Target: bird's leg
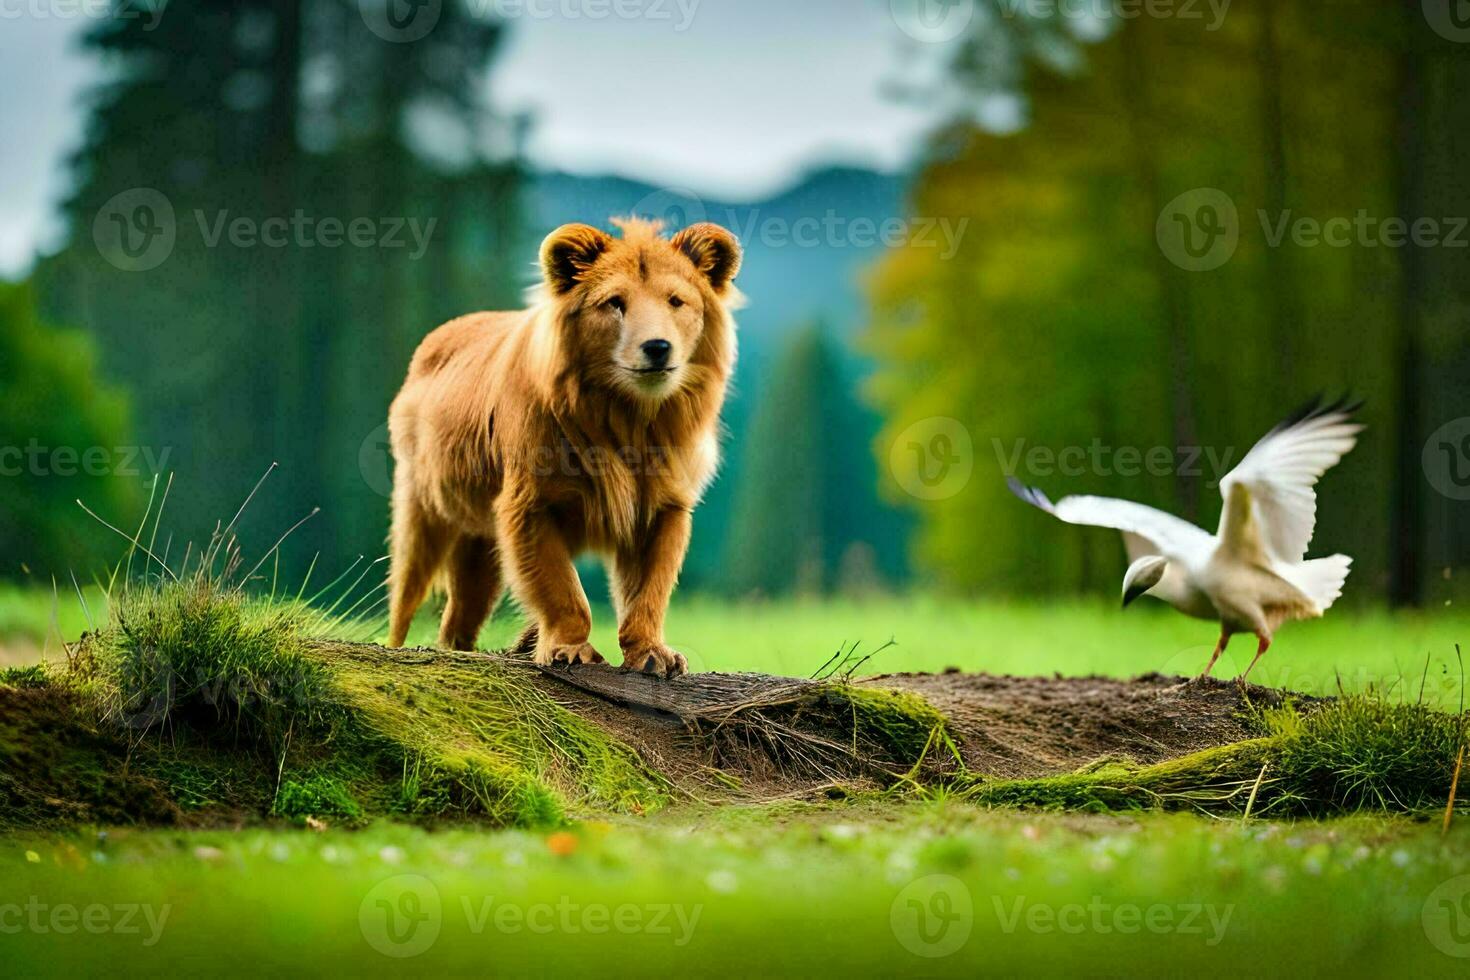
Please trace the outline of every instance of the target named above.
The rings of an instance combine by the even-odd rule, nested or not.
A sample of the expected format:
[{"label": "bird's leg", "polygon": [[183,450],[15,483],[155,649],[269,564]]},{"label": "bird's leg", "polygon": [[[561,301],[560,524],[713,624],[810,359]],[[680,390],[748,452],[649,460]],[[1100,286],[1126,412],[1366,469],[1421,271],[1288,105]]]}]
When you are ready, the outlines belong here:
[{"label": "bird's leg", "polygon": [[1209,661],[1207,665],[1201,673],[1200,678],[1205,678],[1210,676],[1210,672],[1218,658],[1227,646],[1230,638],[1230,634],[1222,629],[1220,637]]},{"label": "bird's leg", "polygon": [[1239,677],[1241,684],[1245,683],[1251,670],[1267,650],[1271,644],[1271,639],[1270,635],[1256,634],[1258,638],[1258,650],[1254,658],[1243,674]]}]

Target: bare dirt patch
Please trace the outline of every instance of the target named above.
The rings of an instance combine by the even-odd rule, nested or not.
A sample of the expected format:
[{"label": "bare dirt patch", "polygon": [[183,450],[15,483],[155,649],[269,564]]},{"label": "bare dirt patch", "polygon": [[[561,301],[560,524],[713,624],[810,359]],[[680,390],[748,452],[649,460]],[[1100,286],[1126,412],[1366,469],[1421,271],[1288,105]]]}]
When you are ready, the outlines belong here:
[{"label": "bare dirt patch", "polygon": [[[851,685],[852,689],[897,691],[917,696],[938,712],[969,773],[1000,778],[1027,778],[1071,773],[1100,759],[1127,759],[1144,765],[1255,737],[1252,710],[1278,706],[1288,698],[1299,704],[1317,700],[1309,696],[1213,679],[1190,679],[1151,674],[1132,679],[999,676],[957,673],[895,674],[865,678]],[[746,739],[752,750],[743,754],[724,751],[709,738],[711,730],[727,728],[744,713],[774,701],[798,700],[831,686],[814,681],[757,674],[700,674],[665,681],[600,666],[541,670],[543,687],[572,709],[593,719],[636,748],[647,762],[675,776],[697,774],[715,768],[760,787],[759,792],[799,795],[836,780],[881,776],[883,767],[859,752],[839,773],[792,766]],[[925,763],[941,771],[954,765],[942,752],[931,750]],[[851,734],[834,730],[830,741],[840,742]]]},{"label": "bare dirt patch", "polygon": [[[863,683],[911,691],[925,698],[947,718],[966,765],[974,773],[1004,778],[1028,778],[1069,773],[1101,758],[1127,758],[1139,763],[1156,762],[1254,737],[1248,716],[1251,707],[1278,707],[1289,692],[1213,679],[1192,679],[1151,674],[1132,679],[996,676],[985,674],[895,674],[865,679]],[[1289,695],[1298,703],[1316,700],[1304,695]]]}]

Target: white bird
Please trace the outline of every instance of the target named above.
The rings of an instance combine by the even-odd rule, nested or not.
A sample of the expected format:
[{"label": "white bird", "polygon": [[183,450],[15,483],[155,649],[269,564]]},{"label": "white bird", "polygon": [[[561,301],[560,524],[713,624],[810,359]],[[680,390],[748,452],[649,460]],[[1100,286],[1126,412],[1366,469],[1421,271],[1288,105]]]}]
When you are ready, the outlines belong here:
[{"label": "white bird", "polygon": [[1053,504],[1045,495],[1010,476],[1007,483],[1018,497],[1068,523],[1121,530],[1130,562],[1122,584],[1124,608],[1142,594],[1159,598],[1187,615],[1221,622],[1220,639],[1201,676],[1207,676],[1233,634],[1248,632],[1259,638],[1257,654],[1241,677],[1243,682],[1270,645],[1274,633],[1283,622],[1320,617],[1341,594],[1352,558],[1341,554],[1310,560],[1304,559],[1316,524],[1316,481],[1354,447],[1362,426],[1351,419],[1359,405],[1339,401],[1325,407],[1319,399],[1269,431],[1219,484],[1225,502],[1215,535],[1183,519],[1137,502],[1091,496],[1068,496]]}]

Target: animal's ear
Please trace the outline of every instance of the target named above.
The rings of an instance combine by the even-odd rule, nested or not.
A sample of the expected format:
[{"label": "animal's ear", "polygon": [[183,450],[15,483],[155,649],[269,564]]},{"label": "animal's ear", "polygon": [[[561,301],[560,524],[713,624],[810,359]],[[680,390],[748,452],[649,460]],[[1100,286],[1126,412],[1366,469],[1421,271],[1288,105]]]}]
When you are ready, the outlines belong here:
[{"label": "animal's ear", "polygon": [[553,295],[561,295],[575,287],[581,275],[590,268],[613,241],[610,235],[589,225],[575,223],[564,225],[554,231],[543,241],[540,251],[540,260],[545,280]]},{"label": "animal's ear", "polygon": [[742,253],[737,239],[731,232],[716,224],[706,222],[689,226],[673,236],[670,243],[689,258],[700,272],[705,275],[717,293],[722,292],[735,277],[740,268]]}]

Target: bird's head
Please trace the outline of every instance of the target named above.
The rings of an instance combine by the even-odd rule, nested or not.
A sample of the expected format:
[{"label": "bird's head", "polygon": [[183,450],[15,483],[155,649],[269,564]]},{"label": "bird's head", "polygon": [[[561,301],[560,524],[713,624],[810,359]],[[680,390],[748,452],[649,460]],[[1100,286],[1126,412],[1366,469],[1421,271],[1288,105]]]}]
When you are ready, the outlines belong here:
[{"label": "bird's head", "polygon": [[1161,556],[1153,555],[1139,558],[1130,565],[1125,574],[1122,592],[1122,604],[1124,608],[1158,584],[1164,575],[1168,564],[1167,559]]}]

